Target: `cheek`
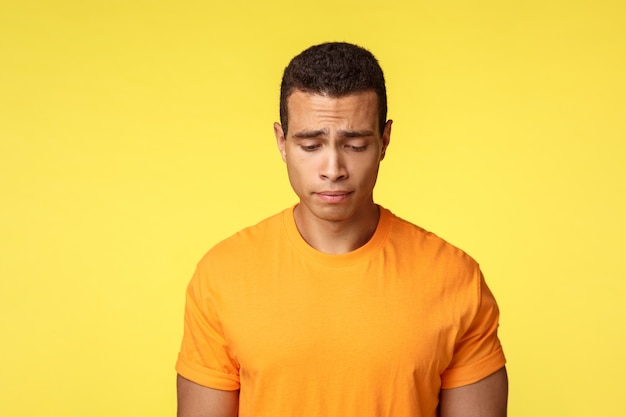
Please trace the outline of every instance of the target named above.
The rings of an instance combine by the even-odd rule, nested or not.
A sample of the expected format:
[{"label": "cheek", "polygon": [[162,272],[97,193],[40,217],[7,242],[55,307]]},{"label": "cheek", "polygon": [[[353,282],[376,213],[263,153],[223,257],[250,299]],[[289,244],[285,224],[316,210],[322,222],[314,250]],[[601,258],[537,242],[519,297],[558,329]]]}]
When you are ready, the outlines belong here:
[{"label": "cheek", "polygon": [[376,177],[377,177],[379,168],[377,160],[367,164],[364,164],[358,168],[358,172],[359,176],[363,181],[370,182],[373,180],[375,181]]},{"label": "cheek", "polygon": [[290,183],[294,189],[303,188],[306,181],[306,171],[301,165],[297,165],[290,163],[288,159],[287,167],[287,171]]},{"label": "cheek", "polygon": [[311,176],[315,171],[315,161],[311,158],[304,158],[295,156],[288,153],[286,162],[288,173],[291,176],[295,178],[306,178]]}]

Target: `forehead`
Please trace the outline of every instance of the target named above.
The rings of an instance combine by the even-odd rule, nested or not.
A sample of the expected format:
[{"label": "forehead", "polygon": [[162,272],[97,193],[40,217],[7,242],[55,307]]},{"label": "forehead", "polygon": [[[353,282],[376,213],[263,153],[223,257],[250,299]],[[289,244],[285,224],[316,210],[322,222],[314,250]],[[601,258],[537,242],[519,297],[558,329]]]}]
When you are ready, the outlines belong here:
[{"label": "forehead", "polygon": [[295,127],[294,124],[304,123],[305,124],[329,121],[348,121],[351,123],[368,124],[370,128],[376,128],[378,124],[378,99],[375,92],[370,90],[353,93],[337,97],[327,95],[296,90],[287,98],[288,116],[290,127]]}]

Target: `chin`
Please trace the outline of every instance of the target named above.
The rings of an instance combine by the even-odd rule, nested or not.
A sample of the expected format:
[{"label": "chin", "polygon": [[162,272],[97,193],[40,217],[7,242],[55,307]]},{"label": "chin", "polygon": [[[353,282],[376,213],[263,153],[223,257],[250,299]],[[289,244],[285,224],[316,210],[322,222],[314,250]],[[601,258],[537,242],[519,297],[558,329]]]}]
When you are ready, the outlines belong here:
[{"label": "chin", "polygon": [[343,221],[353,217],[354,213],[352,209],[344,205],[328,205],[323,207],[319,207],[314,213],[318,218],[329,221]]}]

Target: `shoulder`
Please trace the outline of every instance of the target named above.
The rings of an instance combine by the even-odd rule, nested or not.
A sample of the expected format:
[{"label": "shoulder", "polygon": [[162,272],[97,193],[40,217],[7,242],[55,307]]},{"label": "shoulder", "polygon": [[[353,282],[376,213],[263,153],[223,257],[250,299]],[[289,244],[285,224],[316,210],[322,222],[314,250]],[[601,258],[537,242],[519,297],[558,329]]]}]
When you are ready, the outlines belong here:
[{"label": "shoulder", "polygon": [[269,250],[269,246],[274,242],[280,241],[280,235],[284,233],[284,219],[291,209],[286,209],[265,219],[254,225],[245,228],[219,242],[210,249],[200,260],[198,264],[199,267],[204,267],[218,260],[222,262],[232,259],[237,262],[245,262],[246,258],[254,257],[260,253]]},{"label": "shoulder", "polygon": [[387,217],[390,224],[389,241],[394,248],[404,254],[419,258],[422,262],[433,263],[441,267],[452,266],[463,266],[473,269],[478,268],[478,263],[468,254],[463,250],[440,237],[436,234],[421,227],[392,213],[391,211],[383,208],[383,213]]}]

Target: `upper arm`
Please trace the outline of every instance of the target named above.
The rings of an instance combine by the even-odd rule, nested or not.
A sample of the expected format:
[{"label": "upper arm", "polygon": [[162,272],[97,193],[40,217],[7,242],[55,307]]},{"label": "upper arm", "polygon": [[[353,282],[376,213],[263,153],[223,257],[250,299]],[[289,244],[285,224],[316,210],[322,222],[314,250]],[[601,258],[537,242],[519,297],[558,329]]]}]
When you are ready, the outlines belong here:
[{"label": "upper arm", "polygon": [[445,389],[441,390],[440,413],[440,417],[505,417],[507,414],[508,380],[506,370],[504,367],[487,377],[475,383],[457,388]]},{"label": "upper arm", "polygon": [[238,413],[239,391],[226,391],[209,388],[195,383],[179,375],[177,377],[177,394],[178,402],[177,417],[237,417]]}]

